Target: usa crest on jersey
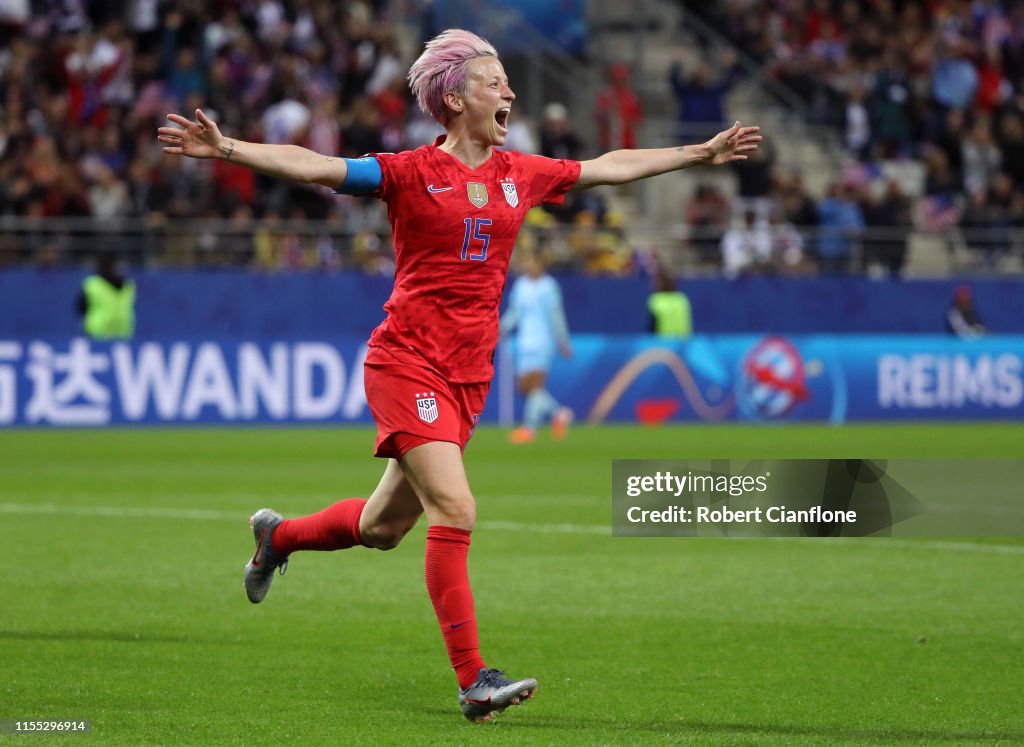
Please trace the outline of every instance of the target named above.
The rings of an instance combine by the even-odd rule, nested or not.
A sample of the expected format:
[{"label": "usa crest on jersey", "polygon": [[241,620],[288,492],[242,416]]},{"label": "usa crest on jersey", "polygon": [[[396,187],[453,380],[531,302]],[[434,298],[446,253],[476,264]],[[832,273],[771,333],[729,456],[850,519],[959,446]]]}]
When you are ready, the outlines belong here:
[{"label": "usa crest on jersey", "polygon": [[517,207],[519,203],[519,199],[515,183],[513,182],[511,178],[507,178],[500,181],[504,196],[508,204],[513,208]]},{"label": "usa crest on jersey", "polygon": [[428,397],[427,393],[417,394],[416,404],[419,418],[426,423],[430,424],[437,420],[439,415],[437,407],[436,398],[433,392],[430,392]]}]

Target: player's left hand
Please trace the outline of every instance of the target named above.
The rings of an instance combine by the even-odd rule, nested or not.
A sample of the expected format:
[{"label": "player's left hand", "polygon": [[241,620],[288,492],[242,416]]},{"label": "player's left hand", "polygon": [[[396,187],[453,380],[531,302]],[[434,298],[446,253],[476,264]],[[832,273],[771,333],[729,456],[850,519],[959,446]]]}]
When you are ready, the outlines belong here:
[{"label": "player's left hand", "polygon": [[719,165],[735,161],[747,160],[748,154],[754,152],[763,138],[759,134],[759,126],[743,127],[737,120],[732,127],[719,133],[704,144],[709,150],[710,155],[708,165]]},{"label": "player's left hand", "polygon": [[167,114],[167,119],[178,127],[162,127],[158,129],[158,140],[165,144],[162,151],[173,154],[189,156],[195,158],[212,158],[217,156],[223,137],[216,123],[209,119],[200,109],[195,109],[196,121],[191,121],[176,113]]},{"label": "player's left hand", "polygon": [[568,359],[571,359],[573,355],[572,347],[567,343],[563,343],[559,345],[561,357]]}]

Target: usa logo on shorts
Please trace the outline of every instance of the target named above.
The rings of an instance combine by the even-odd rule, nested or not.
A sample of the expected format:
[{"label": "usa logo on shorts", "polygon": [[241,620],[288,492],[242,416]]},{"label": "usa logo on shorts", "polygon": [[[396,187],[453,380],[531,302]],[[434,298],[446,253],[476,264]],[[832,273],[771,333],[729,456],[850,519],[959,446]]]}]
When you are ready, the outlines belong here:
[{"label": "usa logo on shorts", "polygon": [[419,418],[425,422],[430,424],[437,420],[439,415],[437,407],[436,399],[433,392],[425,393],[417,393],[417,397],[416,402]]}]

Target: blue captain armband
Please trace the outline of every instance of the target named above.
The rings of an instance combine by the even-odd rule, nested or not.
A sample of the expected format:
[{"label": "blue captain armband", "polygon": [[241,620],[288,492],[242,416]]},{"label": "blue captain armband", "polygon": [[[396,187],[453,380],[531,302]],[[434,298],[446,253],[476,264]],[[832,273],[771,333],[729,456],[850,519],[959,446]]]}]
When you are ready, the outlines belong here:
[{"label": "blue captain armband", "polygon": [[347,173],[344,183],[332,191],[337,194],[360,196],[371,194],[380,187],[382,180],[382,173],[380,165],[376,157],[367,156],[357,159],[344,158],[347,168]]}]

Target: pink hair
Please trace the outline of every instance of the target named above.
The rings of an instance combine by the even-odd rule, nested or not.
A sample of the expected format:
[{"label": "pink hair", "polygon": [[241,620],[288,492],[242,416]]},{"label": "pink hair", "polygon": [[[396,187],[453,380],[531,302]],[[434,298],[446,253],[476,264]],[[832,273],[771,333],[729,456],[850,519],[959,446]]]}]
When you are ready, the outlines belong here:
[{"label": "pink hair", "polygon": [[424,51],[411,67],[408,74],[410,87],[422,111],[430,115],[444,127],[450,114],[443,96],[450,91],[463,96],[469,91],[468,65],[472,60],[487,56],[499,56],[493,46],[484,39],[470,32],[459,29],[448,29],[426,43]]}]

